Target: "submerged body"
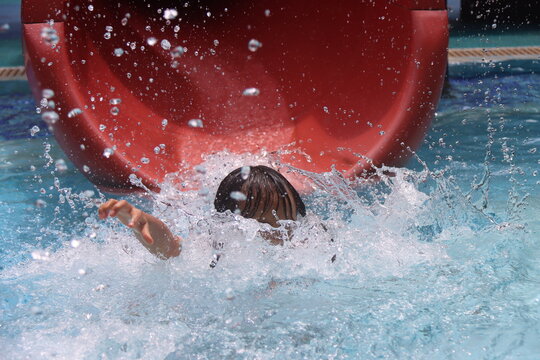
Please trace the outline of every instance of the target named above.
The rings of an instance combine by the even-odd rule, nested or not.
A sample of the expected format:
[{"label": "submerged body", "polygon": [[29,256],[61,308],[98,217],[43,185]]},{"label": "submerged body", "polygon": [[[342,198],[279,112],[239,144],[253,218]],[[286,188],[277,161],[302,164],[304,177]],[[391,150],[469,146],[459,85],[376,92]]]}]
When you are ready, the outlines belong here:
[{"label": "submerged body", "polygon": [[[260,165],[240,168],[233,171],[225,177],[219,185],[214,203],[215,208],[219,212],[229,211],[247,218],[252,218],[262,223],[268,224],[275,228],[279,227],[279,220],[297,220],[298,215],[305,216],[306,212],[304,203],[296,190],[280,173],[268,167]],[[137,208],[125,200],[110,199],[99,207],[98,212],[100,218],[114,217],[133,230],[136,237],[151,253],[162,259],[166,259],[180,255],[182,238],[175,236],[163,221]],[[282,240],[279,234],[271,232],[262,232],[261,236],[275,244],[281,244]]]}]

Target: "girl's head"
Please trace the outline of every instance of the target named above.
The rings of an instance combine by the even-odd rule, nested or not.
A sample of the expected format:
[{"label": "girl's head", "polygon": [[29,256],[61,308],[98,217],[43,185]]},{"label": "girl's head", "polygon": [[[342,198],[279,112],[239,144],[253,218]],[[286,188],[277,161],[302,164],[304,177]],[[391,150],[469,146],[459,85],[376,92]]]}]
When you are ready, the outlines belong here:
[{"label": "girl's head", "polygon": [[280,173],[266,166],[260,165],[235,169],[223,179],[219,186],[214,203],[216,210],[222,212],[228,210],[239,213],[246,218],[253,218],[261,222],[277,227],[277,220],[296,220],[298,214],[305,216],[306,212],[304,204],[297,191]]}]

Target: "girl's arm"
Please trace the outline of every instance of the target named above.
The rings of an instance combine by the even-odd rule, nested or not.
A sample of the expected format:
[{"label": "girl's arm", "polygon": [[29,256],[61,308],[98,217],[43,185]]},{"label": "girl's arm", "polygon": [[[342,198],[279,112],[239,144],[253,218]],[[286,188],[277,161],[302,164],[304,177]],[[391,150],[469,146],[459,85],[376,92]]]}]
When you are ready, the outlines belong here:
[{"label": "girl's arm", "polygon": [[98,212],[100,219],[105,219],[108,217],[116,217],[125,225],[132,229],[137,239],[153,254],[162,259],[166,259],[178,256],[181,251],[181,238],[173,235],[167,226],[160,220],[140,210],[124,200],[120,200],[110,199],[99,207]]}]

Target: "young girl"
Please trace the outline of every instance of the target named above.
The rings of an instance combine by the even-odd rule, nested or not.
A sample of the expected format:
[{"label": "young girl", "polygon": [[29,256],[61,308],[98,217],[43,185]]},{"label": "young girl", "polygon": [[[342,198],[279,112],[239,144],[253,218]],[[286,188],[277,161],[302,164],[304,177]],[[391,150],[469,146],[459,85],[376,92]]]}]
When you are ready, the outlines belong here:
[{"label": "young girl", "polygon": [[[218,188],[214,203],[215,208],[219,212],[231,211],[247,218],[252,218],[276,228],[279,227],[278,220],[297,220],[298,215],[306,216],[305,206],[296,189],[278,172],[268,167],[260,165],[249,167],[239,168],[233,171],[224,178]],[[125,225],[131,228],[139,241],[152,253],[162,259],[178,256],[181,252],[181,238],[174,235],[162,221],[138,209],[124,200],[119,201],[111,199],[100,206],[98,213],[100,218],[116,217]],[[281,243],[270,235],[268,239],[274,243]]]}]

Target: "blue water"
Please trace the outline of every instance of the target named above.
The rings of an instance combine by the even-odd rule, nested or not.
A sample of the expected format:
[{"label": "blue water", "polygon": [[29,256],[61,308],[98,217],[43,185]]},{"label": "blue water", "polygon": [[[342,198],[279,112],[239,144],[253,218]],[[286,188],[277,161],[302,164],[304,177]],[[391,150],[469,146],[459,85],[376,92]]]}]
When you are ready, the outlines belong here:
[{"label": "blue water", "polygon": [[[538,359],[540,352],[540,223],[539,216],[540,74],[494,74],[484,77],[452,78],[449,93],[442,101],[424,145],[406,169],[390,169],[395,175],[353,190],[334,174],[312,177],[319,190],[306,200],[310,214],[300,222],[291,242],[282,247],[270,246],[257,236],[258,223],[244,219],[223,223],[208,215],[218,178],[247,159],[223,154],[207,159],[207,173],[195,175],[209,193],[178,193],[171,184],[165,184],[161,195],[129,199],[166,220],[176,232],[188,237],[181,257],[165,263],[147,254],[125,228],[113,222],[100,222],[95,215],[97,205],[104,197],[69,163],[35,113],[33,101],[27,93],[0,96],[0,175],[4,189],[0,195],[0,348],[5,359],[205,359],[209,358],[282,359]],[[206,240],[209,230],[228,234],[227,252],[215,270],[207,267],[213,250]],[[29,129],[36,124],[41,131],[30,137]],[[169,208],[154,199],[174,203]],[[329,231],[320,230],[319,222],[323,221]]]}]

